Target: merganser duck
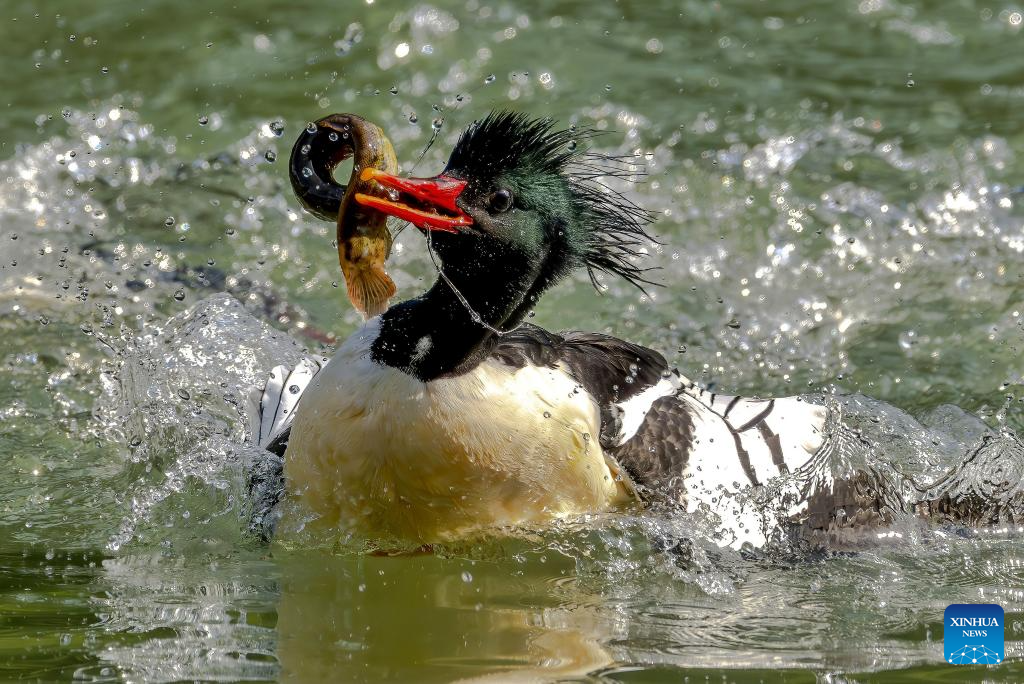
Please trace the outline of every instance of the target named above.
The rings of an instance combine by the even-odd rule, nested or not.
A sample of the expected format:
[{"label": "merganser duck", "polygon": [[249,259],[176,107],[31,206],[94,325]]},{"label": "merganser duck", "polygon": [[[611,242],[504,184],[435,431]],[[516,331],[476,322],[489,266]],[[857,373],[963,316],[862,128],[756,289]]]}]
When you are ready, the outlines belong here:
[{"label": "merganser duck", "polygon": [[[841,421],[840,411],[802,397],[751,399],[705,391],[673,369],[660,353],[605,334],[585,332],[552,333],[524,321],[542,294],[577,269],[606,273],[642,287],[648,279],[636,259],[650,242],[648,214],[622,195],[607,190],[593,173],[573,169],[585,157],[575,143],[582,135],[518,113],[498,112],[473,123],[460,137],[443,172],[432,178],[402,178],[368,168],[363,173],[392,192],[390,198],[357,194],[358,203],[411,223],[422,231],[438,261],[439,278],[426,293],[395,305],[367,322],[340,346],[330,361],[276,369],[264,392],[255,441],[282,456],[288,512],[318,528],[419,545],[460,540],[503,528],[540,527],[570,516],[623,509],[654,500],[669,501],[690,512],[701,509],[719,516],[722,546],[763,545],[788,521],[821,530],[889,523],[898,512],[937,514],[958,506],[950,494],[955,472],[924,485],[896,469],[861,464],[850,454],[866,440]],[[322,132],[304,132],[292,154],[292,181],[304,206],[319,217],[335,218],[344,189],[330,178],[333,144]],[[1007,509],[988,507],[988,516],[997,520]]]}]

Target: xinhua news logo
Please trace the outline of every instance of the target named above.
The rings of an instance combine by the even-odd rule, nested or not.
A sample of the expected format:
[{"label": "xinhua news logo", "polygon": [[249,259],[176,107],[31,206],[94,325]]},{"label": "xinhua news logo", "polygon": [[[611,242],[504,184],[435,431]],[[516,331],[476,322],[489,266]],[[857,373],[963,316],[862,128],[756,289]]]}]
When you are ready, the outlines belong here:
[{"label": "xinhua news logo", "polygon": [[1001,606],[994,604],[952,604],[947,607],[944,614],[944,651],[946,662],[953,664],[1000,664],[1004,656],[1004,612]]}]

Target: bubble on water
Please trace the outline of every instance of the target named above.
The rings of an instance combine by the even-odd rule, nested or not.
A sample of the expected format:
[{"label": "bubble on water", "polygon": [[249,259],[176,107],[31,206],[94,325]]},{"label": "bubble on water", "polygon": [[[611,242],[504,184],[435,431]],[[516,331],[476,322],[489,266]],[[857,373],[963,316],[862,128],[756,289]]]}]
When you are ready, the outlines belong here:
[{"label": "bubble on water", "polygon": [[175,225],[176,221],[174,217],[173,216],[169,216],[165,218],[164,222],[165,226],[166,226],[170,227]]},{"label": "bubble on water", "polygon": [[178,289],[173,295],[174,299],[180,302],[184,300],[186,295],[184,289]]},{"label": "bubble on water", "polygon": [[106,74],[109,73],[109,68],[105,66],[100,68],[100,70],[102,74]]},{"label": "bubble on water", "polygon": [[274,121],[269,124],[270,131],[276,136],[281,136],[285,129],[283,122],[279,121]]},{"label": "bubble on water", "polygon": [[548,411],[544,411],[543,413],[543,417],[546,419],[547,419],[551,418],[552,414]]},{"label": "bubble on water", "polygon": [[461,574],[461,580],[466,583],[470,583],[474,580],[472,574],[468,571],[463,571]]},{"label": "bubble on water", "polygon": [[183,400],[190,400],[190,394],[188,390],[184,388],[178,388],[177,391],[178,396]]},{"label": "bubble on water", "polygon": [[435,118],[432,122],[431,126],[434,131],[440,131],[443,125],[443,119]]},{"label": "bubble on water", "polygon": [[418,118],[416,114],[414,113],[413,113],[409,115],[408,119],[411,124],[415,124],[418,122]]},{"label": "bubble on water", "polygon": [[276,153],[272,150],[268,150],[265,154],[264,157],[267,161],[272,163],[276,161],[277,157]]},{"label": "bubble on water", "polygon": [[206,115],[200,115],[198,119],[198,121],[199,125],[204,126],[208,124],[209,122],[209,117]]},{"label": "bubble on water", "polygon": [[399,91],[397,87],[398,86],[392,86],[389,90],[389,92],[393,95],[397,95]]},{"label": "bubble on water", "polygon": [[728,328],[734,329],[738,329],[742,326],[739,320],[733,317],[726,324]]},{"label": "bubble on water", "polygon": [[489,74],[484,80],[485,85],[486,84],[491,84],[495,82],[496,80],[496,75],[492,74]]}]

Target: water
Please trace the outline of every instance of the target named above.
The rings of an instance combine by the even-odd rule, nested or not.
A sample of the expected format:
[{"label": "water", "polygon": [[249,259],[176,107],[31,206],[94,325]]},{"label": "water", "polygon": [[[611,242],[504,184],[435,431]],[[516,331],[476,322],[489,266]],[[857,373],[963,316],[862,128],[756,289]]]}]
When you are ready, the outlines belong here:
[{"label": "water", "polygon": [[[271,3],[9,2],[0,16],[0,38],[8,51],[0,81],[8,98],[0,126],[0,486],[0,679],[122,681],[317,679],[448,681],[461,678],[616,681],[746,681],[811,680],[916,681],[955,676],[941,663],[942,609],[953,601],[995,601],[1007,608],[1009,662],[998,668],[954,670],[956,679],[1019,680],[1024,545],[1013,527],[963,538],[912,528],[861,552],[824,557],[744,557],[698,544],[691,560],[663,550],[681,539],[701,539],[701,520],[606,515],[526,539],[401,558],[366,556],[341,549],[265,548],[245,536],[244,394],[269,365],[347,336],[358,321],[341,294],[331,227],[301,215],[287,187],[285,164],[291,142],[307,121],[333,111],[354,111],[385,126],[409,172],[436,126],[439,138],[413,170],[424,175],[438,169],[460,128],[492,107],[511,107],[609,131],[597,141],[603,151],[634,155],[648,175],[621,188],[660,216],[655,227],[665,245],[651,253],[664,286],[648,297],[614,282],[598,297],[582,275],[538,303],[535,323],[606,330],[665,351],[689,376],[747,394],[862,392],[923,418],[957,404],[1000,432],[1024,428],[1022,345],[1024,214],[1022,7],[1012,3],[855,1],[613,4],[438,2],[400,10],[379,1],[347,8]],[[389,267],[403,295],[413,294],[434,276],[420,238],[405,230]],[[227,290],[256,318],[220,298],[217,317],[185,316],[203,298]]]}]

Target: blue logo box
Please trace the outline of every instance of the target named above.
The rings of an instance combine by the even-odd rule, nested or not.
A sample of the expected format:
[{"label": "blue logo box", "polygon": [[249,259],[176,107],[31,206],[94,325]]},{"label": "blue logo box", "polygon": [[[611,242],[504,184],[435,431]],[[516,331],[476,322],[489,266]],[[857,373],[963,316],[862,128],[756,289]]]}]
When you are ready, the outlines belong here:
[{"label": "blue logo box", "polygon": [[1004,612],[1001,606],[994,604],[952,604],[947,607],[944,614],[944,651],[946,662],[953,664],[997,664],[1002,662],[1004,655]]}]

